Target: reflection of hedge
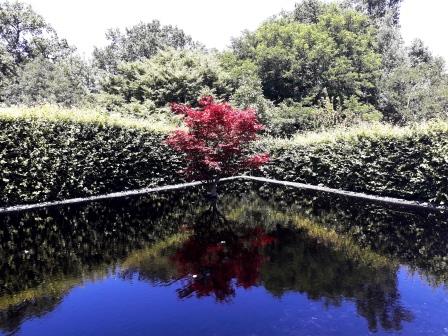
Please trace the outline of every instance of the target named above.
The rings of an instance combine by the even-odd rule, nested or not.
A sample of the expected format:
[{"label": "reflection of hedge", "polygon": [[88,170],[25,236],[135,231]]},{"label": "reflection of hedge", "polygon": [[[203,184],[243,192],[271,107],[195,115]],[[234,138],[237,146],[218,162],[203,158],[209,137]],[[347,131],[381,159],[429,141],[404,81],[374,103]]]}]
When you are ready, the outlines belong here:
[{"label": "reflection of hedge", "polygon": [[55,308],[72,288],[80,285],[85,281],[91,281],[105,277],[132,252],[156,242],[152,249],[160,247],[166,237],[172,237],[178,231],[181,224],[193,223],[196,211],[200,211],[202,203],[198,201],[198,189],[190,188],[188,194],[176,191],[149,194],[145,196],[125,198],[60,207],[50,207],[33,211],[17,212],[0,214],[0,279],[0,334],[16,332],[22,323],[29,318],[42,316]]},{"label": "reflection of hedge", "polygon": [[76,205],[44,208],[38,210],[0,214],[0,287],[0,297],[4,294],[12,294],[35,287],[43,283],[49,283],[50,278],[77,277],[92,269],[100,269],[105,265],[112,265],[136,249],[146,247],[148,243],[176,233],[180,224],[190,224],[193,220],[194,212],[201,210],[201,204],[198,200],[198,189],[190,188],[188,195],[177,191],[153,193],[139,197],[123,198],[100,202],[92,202]]},{"label": "reflection of hedge", "polygon": [[160,125],[153,125],[146,121],[136,121],[120,118],[106,117],[98,113],[46,108],[12,109],[0,110],[0,206],[77,197],[179,182],[180,178],[177,173],[181,166],[179,157],[161,143],[168,129]]},{"label": "reflection of hedge", "polygon": [[271,152],[272,160],[263,170],[263,176],[284,180],[324,185],[330,187],[408,199],[435,202],[440,204],[448,202],[448,123],[438,122],[411,128],[394,128],[382,125],[374,127],[298,137],[291,140],[268,140],[259,145]]},{"label": "reflection of hedge", "polygon": [[[339,196],[306,191],[295,188],[286,188],[282,186],[270,185],[256,187],[257,196],[261,197],[265,203],[260,203],[256,208],[268,212],[269,216],[246,211],[247,218],[266,218],[263,222],[275,220],[275,209],[288,214],[291,218],[304,217],[300,222],[294,221],[303,229],[307,229],[311,237],[317,238],[330,243],[333,250],[343,251],[344,255],[348,256],[353,260],[360,260],[365,264],[370,261],[375,261],[371,265],[381,266],[381,260],[392,260],[389,265],[397,263],[408,265],[412,269],[418,271],[431,286],[448,285],[448,228],[447,224],[448,216],[446,212],[403,209],[393,206],[389,207],[381,204]],[[307,228],[307,222],[312,223],[317,230],[311,230]],[[383,258],[371,258],[376,254]],[[246,190],[251,188],[246,185]]]}]

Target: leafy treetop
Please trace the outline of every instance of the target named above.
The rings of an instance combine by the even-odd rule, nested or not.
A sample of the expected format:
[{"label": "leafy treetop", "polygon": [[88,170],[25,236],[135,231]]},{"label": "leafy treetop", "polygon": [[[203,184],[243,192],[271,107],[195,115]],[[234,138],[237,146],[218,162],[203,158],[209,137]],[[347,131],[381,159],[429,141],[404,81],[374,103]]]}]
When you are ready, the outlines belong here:
[{"label": "leafy treetop", "polygon": [[28,5],[18,2],[6,2],[0,3],[0,46],[6,50],[12,57],[15,65],[19,65],[37,57],[42,57],[53,60],[69,55],[73,53],[73,48],[69,46],[66,40],[58,37],[56,32],[49,24],[45,22],[44,18],[38,14]]},{"label": "leafy treetop", "polygon": [[211,96],[204,96],[199,101],[199,108],[195,109],[183,104],[171,103],[172,112],[185,116],[183,120],[187,130],[176,130],[166,139],[167,144],[177,151],[185,153],[187,164],[185,172],[189,178],[209,181],[218,179],[223,176],[232,175],[245,170],[258,168],[269,160],[268,153],[251,155],[248,150],[248,145],[257,139],[257,133],[264,128],[257,120],[256,112],[251,109],[240,110],[233,108],[229,103],[216,103]]},{"label": "leafy treetop", "polygon": [[153,20],[152,22],[146,23],[141,22],[136,25],[126,29],[124,33],[118,29],[111,29],[107,31],[106,38],[111,42],[104,48],[95,48],[94,53],[94,59],[97,66],[101,69],[114,73],[119,63],[124,62],[131,62],[148,59],[154,56],[160,51],[170,48],[178,50],[194,48],[197,44],[182,30],[174,26],[168,25],[163,25],[157,20]]}]

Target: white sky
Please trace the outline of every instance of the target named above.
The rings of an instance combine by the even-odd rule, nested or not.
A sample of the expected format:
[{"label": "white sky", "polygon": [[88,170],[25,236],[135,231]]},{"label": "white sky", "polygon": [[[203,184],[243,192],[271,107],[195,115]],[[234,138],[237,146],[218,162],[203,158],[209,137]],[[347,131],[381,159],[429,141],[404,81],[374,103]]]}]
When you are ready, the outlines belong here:
[{"label": "white sky", "polygon": [[[295,0],[125,0],[24,0],[32,5],[35,10],[46,18],[56,29],[61,37],[67,38],[71,44],[75,45],[84,56],[88,57],[95,46],[101,46],[105,44],[104,32],[109,28],[116,27],[123,28],[137,23],[140,21],[147,22],[157,18],[163,24],[171,24],[176,25],[197,40],[203,43],[208,47],[222,49],[229,45],[231,37],[238,36],[243,29],[253,30],[265,19],[279,12],[283,9],[290,10],[294,8]],[[424,40],[434,54],[442,56],[448,61],[448,21],[446,17],[448,10],[448,0],[403,0],[401,20],[402,32],[406,42],[418,37]]]}]

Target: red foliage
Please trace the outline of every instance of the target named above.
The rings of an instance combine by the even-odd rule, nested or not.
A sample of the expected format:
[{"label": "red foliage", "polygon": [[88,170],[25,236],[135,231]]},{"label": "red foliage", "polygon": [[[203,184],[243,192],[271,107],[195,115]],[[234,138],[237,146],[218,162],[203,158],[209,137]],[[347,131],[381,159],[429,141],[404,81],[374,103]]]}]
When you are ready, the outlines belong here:
[{"label": "red foliage", "polygon": [[269,160],[268,153],[250,156],[247,149],[250,143],[257,139],[257,133],[263,129],[263,125],[258,122],[255,111],[251,109],[239,110],[226,103],[216,103],[211,96],[204,96],[198,102],[199,108],[195,109],[183,104],[171,103],[171,109],[174,113],[184,115],[183,120],[187,130],[176,130],[167,138],[166,143],[177,151],[185,153],[187,162],[185,173],[191,178],[208,180],[227,175],[232,175],[245,170],[258,168]]}]

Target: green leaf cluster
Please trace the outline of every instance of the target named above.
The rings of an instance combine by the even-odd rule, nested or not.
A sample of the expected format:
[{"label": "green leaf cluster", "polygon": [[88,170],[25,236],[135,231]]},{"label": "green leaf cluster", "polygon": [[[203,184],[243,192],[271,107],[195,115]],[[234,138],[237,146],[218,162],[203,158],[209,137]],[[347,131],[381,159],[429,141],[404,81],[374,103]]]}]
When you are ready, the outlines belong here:
[{"label": "green leaf cluster", "polygon": [[234,44],[235,53],[243,60],[251,60],[257,67],[262,83],[265,96],[276,102],[280,102],[288,98],[298,102],[304,101],[316,105],[321,97],[328,96],[335,107],[341,106],[348,97],[354,96],[363,102],[372,103],[374,99],[374,91],[375,83],[381,63],[381,55],[375,50],[375,28],[371,25],[368,17],[356,11],[343,9],[338,6],[334,5],[328,7],[324,13],[319,16],[317,22],[305,23],[285,18],[268,21],[260,27],[253,33],[246,34],[241,40]]},{"label": "green leaf cluster", "polygon": [[96,111],[58,110],[37,108],[35,109],[8,109],[0,111],[0,192],[0,206],[13,205],[94,195],[160,185],[175,184],[183,179],[177,173],[182,167],[182,157],[172,151],[163,142],[167,132],[167,126],[158,126],[149,121],[107,117]]},{"label": "green leaf cluster", "polygon": [[446,122],[439,121],[410,127],[399,128],[380,124],[376,126],[369,125],[365,128],[345,129],[317,134],[310,134],[289,139],[268,139],[257,144],[257,150],[270,151],[272,160],[261,168],[261,174],[267,177],[283,180],[319,185],[346,190],[434,203],[441,205],[448,203],[448,126]]},{"label": "green leaf cluster", "polygon": [[219,97],[228,98],[232,89],[228,85],[228,77],[222,70],[215,55],[196,51],[178,51],[171,49],[159,53],[150,59],[129,63],[123,63],[118,66],[117,74],[108,76],[102,83],[102,89],[108,94],[115,97],[124,104],[135,103],[147,104],[151,102],[157,107],[162,107],[170,102],[187,103],[194,104],[203,93],[213,94]]}]

